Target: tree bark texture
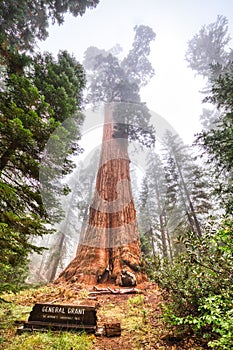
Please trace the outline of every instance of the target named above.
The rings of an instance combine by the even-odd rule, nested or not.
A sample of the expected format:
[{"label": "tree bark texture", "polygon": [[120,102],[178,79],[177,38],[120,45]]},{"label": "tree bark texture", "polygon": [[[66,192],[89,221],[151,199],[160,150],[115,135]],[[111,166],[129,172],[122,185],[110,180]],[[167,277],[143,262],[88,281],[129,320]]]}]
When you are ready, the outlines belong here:
[{"label": "tree bark texture", "polygon": [[141,249],[135,208],[132,193],[130,179],[130,161],[128,155],[128,138],[124,127],[118,123],[114,114],[114,105],[109,104],[105,106],[105,120],[103,130],[103,135],[99,167],[96,180],[96,186],[94,196],[89,209],[89,220],[84,231],[81,234],[76,256],[74,259],[60,275],[56,282],[60,283],[67,282],[80,282],[90,284],[105,282],[111,282],[118,285],[129,286],[134,286],[147,278],[141,271]]}]

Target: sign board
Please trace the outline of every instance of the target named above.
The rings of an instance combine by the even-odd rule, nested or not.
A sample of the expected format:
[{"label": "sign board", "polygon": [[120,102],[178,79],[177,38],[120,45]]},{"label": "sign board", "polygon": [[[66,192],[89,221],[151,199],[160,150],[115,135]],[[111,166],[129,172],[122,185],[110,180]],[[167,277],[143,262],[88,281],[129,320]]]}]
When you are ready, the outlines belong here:
[{"label": "sign board", "polygon": [[29,329],[31,330],[39,328],[61,329],[68,330],[83,330],[94,333],[96,329],[97,321],[96,311],[95,307],[86,306],[68,305],[45,304],[41,304],[37,303],[39,304],[35,304],[30,314],[28,321],[24,323],[24,329]]},{"label": "sign board", "polygon": [[115,323],[105,324],[105,334],[107,337],[111,337],[120,336],[121,334],[121,326],[120,322]]}]

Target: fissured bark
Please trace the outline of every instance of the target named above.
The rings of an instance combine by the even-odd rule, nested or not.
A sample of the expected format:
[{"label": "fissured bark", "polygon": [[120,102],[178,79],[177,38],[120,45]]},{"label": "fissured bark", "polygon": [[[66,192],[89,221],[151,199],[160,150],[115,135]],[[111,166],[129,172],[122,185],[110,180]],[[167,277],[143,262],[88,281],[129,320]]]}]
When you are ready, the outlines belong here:
[{"label": "fissured bark", "polygon": [[61,274],[56,281],[57,283],[72,282],[91,284],[111,282],[118,285],[129,286],[133,286],[145,280],[146,276],[141,271],[141,250],[136,215],[132,193],[130,179],[130,161],[128,155],[128,141],[126,129],[122,123],[118,123],[114,114],[114,105],[109,104],[105,106],[105,119],[100,159],[96,182],[95,194],[89,209],[89,221],[84,233],[80,240],[77,251],[76,256]]}]

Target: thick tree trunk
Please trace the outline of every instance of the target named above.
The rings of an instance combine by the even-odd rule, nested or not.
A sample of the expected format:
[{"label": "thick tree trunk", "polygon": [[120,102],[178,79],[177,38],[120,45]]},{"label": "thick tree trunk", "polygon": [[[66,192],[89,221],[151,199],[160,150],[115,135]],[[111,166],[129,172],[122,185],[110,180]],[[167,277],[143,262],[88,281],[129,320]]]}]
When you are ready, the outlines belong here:
[{"label": "thick tree trunk", "polygon": [[138,229],[136,218],[136,213],[132,196],[130,180],[130,173],[128,151],[128,143],[127,134],[122,124],[117,123],[113,116],[114,113],[112,105],[106,105],[105,110],[105,121],[103,131],[103,136],[99,167],[97,176],[95,193],[89,211],[89,222],[84,232],[81,237],[77,251],[76,257],[60,275],[57,281],[58,283],[67,282],[83,282],[89,284],[99,283],[108,281],[125,286],[135,285],[147,277],[140,271],[141,261],[141,253]]}]

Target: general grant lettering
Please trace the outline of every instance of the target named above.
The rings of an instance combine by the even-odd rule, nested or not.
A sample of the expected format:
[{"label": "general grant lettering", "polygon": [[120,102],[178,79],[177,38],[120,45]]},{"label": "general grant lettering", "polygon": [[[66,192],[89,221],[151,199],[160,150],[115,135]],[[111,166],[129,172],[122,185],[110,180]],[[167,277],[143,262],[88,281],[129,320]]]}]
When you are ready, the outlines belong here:
[{"label": "general grant lettering", "polygon": [[75,314],[84,315],[85,311],[85,309],[76,308],[72,307],[73,308],[68,308],[68,314]]},{"label": "general grant lettering", "polygon": [[45,313],[60,313],[65,314],[65,310],[64,307],[48,306],[43,306],[42,308],[42,312]]}]

